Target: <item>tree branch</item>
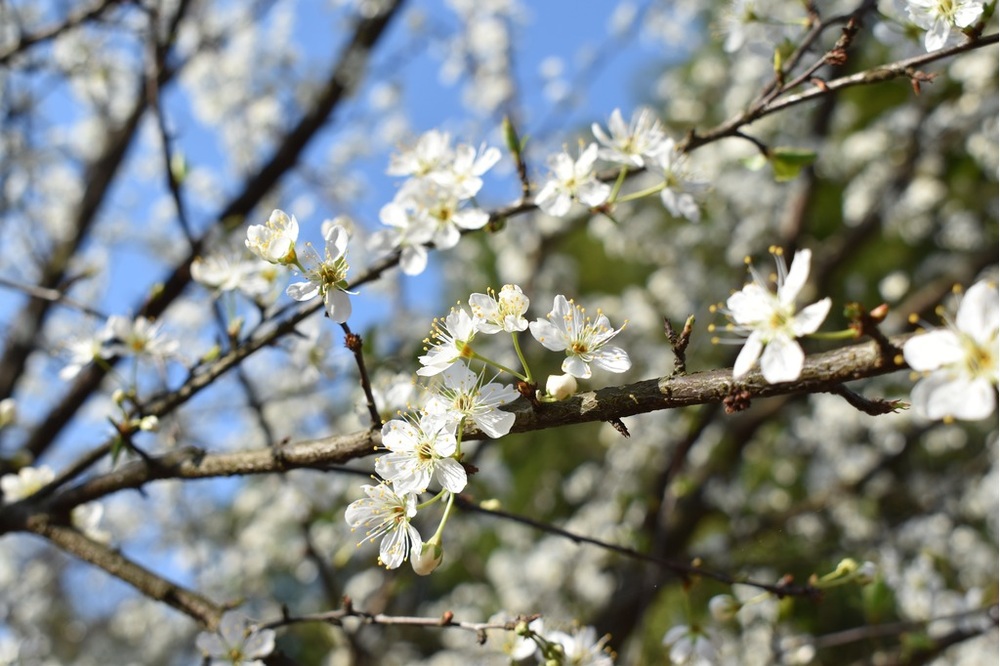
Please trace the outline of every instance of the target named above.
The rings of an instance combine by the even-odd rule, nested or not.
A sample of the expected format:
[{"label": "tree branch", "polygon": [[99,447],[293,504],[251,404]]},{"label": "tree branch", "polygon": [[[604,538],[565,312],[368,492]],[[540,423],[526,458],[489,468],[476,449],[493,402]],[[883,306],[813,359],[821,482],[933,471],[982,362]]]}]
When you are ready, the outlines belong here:
[{"label": "tree branch", "polygon": [[[580,394],[561,402],[542,404],[536,409],[523,397],[503,408],[517,415],[511,434],[624,417],[665,409],[724,402],[736,389],[747,399],[801,393],[830,391],[844,382],[886,374],[906,367],[882,364],[877,344],[869,342],[806,357],[799,381],[768,385],[758,372],[752,372],[741,382],[734,382],[730,368],[652,379]],[[136,489],[153,480],[204,478],[275,473],[301,468],[318,469],[370,455],[381,443],[380,431],[364,430],[353,433],[299,442],[280,447],[212,455],[192,448],[177,450],[159,457],[136,461],[52,495],[43,505],[61,511],[124,489]],[[478,428],[470,427],[464,436],[465,441],[487,438]],[[0,509],[0,534],[11,529],[2,520],[5,509]],[[903,335],[891,339],[898,347],[910,336]],[[18,504],[31,503],[30,497]]]}]

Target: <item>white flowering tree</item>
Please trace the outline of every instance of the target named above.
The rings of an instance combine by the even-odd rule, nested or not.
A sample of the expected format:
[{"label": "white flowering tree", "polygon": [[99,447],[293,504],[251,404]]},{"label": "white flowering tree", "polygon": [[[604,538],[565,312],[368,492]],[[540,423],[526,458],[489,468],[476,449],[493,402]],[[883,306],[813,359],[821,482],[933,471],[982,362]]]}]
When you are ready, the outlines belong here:
[{"label": "white flowering tree", "polygon": [[[210,0],[91,0],[79,3],[0,2],[0,664],[697,664],[988,664],[998,650],[998,87],[996,3],[977,0],[546,3],[397,0],[218,2]],[[547,22],[551,5],[607,23],[598,41],[580,36],[577,60],[537,57],[546,34],[576,46],[570,20]],[[614,102],[602,71],[627,58],[637,86]],[[451,99],[427,106],[428,67],[448,83]]]}]

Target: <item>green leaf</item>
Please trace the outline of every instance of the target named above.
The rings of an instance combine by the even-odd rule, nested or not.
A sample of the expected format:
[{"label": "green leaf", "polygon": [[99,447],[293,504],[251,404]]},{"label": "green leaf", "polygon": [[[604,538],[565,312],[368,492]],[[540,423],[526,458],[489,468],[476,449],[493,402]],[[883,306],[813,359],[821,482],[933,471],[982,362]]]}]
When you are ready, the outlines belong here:
[{"label": "green leaf", "polygon": [[803,167],[810,165],[815,161],[817,156],[815,151],[805,149],[784,147],[772,149],[770,160],[775,177],[776,182],[786,182],[792,180],[798,176]]}]

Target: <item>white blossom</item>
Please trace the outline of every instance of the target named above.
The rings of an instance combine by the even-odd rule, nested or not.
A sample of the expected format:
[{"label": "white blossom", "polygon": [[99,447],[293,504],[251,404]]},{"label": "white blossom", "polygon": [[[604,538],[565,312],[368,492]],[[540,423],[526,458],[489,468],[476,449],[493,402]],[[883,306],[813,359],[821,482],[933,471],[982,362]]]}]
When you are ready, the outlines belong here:
[{"label": "white blossom", "polygon": [[65,343],[64,348],[69,355],[69,360],[59,373],[60,380],[68,381],[74,379],[84,367],[99,359],[108,359],[113,354],[104,347],[110,335],[110,327],[106,326],[96,332],[69,340]]},{"label": "white blossom", "polygon": [[671,662],[675,664],[688,664],[695,663],[695,660],[704,660],[710,663],[714,663],[715,651],[704,631],[699,628],[686,625],[678,625],[667,631],[662,640],[663,645],[669,648],[669,657]]},{"label": "white blossom", "polygon": [[770,290],[764,278],[750,265],[752,280],[740,291],[730,296],[723,311],[735,322],[731,330],[748,338],[734,365],[733,376],[737,379],[747,374],[759,358],[763,378],[770,383],[794,381],[800,376],[805,355],[795,338],[815,332],[825,319],[831,306],[831,299],[825,298],[796,313],[795,300],[807,281],[812,253],[806,249],[797,252],[788,270],[780,253],[775,255],[778,270],[776,294]]},{"label": "white blossom", "polygon": [[904,359],[915,370],[927,373],[912,389],[911,399],[917,412],[932,420],[947,417],[972,420],[987,418],[996,407],[996,386],[998,382],[998,292],[996,287],[986,282],[978,282],[970,288],[960,303],[955,320],[943,329],[936,329],[910,338],[903,346]]},{"label": "white blossom", "polygon": [[598,310],[598,319],[594,321],[587,316],[584,309],[562,295],[557,295],[554,299],[552,311],[544,319],[540,318],[528,325],[532,334],[545,348],[554,351],[565,351],[567,356],[562,365],[562,371],[581,379],[591,378],[591,363],[602,369],[618,373],[627,371],[632,365],[628,355],[622,348],[607,345],[623,328],[613,329],[607,317]]},{"label": "white blossom", "polygon": [[470,145],[460,144],[455,151],[454,159],[444,168],[431,172],[428,176],[434,183],[450,193],[459,200],[464,200],[472,198],[479,192],[483,185],[482,176],[500,160],[501,154],[497,148],[482,146],[478,151]]},{"label": "white blossom", "polygon": [[347,288],[346,275],[349,267],[345,257],[348,241],[348,233],[341,225],[333,224],[328,227],[325,236],[325,258],[321,258],[311,244],[306,244],[298,257],[306,281],[290,284],[287,289],[288,295],[298,301],[307,301],[321,294],[329,318],[338,323],[346,322],[352,310]]},{"label": "white blossom", "polygon": [[570,210],[573,199],[591,207],[600,205],[606,201],[611,191],[610,186],[597,180],[594,167],[598,154],[598,147],[596,143],[591,143],[581,152],[579,157],[575,160],[565,151],[549,158],[549,165],[552,173],[535,198],[535,203],[546,213],[558,217],[566,215]]},{"label": "white blossom", "polygon": [[598,152],[598,156],[605,160],[641,168],[645,161],[660,151],[666,138],[662,125],[652,110],[644,107],[637,110],[627,126],[624,121],[620,110],[616,108],[611,114],[608,125],[610,135],[597,123],[592,124],[592,132],[602,146]]},{"label": "white blossom", "polygon": [[196,639],[196,644],[211,664],[220,664],[238,666],[263,666],[262,658],[272,653],[275,646],[275,632],[269,628],[261,630],[247,625],[247,618],[236,611],[228,611],[222,615],[217,631],[200,633]]},{"label": "white blossom", "polygon": [[390,485],[383,483],[376,486],[363,484],[362,489],[367,497],[352,502],[346,510],[345,517],[352,530],[362,527],[367,529],[364,541],[372,542],[381,537],[379,556],[381,563],[389,569],[398,568],[405,560],[422,547],[422,539],[417,529],[410,524],[417,511],[416,506],[416,496],[411,493],[397,493]]},{"label": "white blossom", "polygon": [[434,234],[434,225],[424,216],[418,215],[417,211],[403,203],[395,201],[387,204],[380,210],[380,221],[391,228],[375,232],[369,240],[368,249],[378,256],[385,256],[397,250],[400,252],[400,268],[406,275],[419,275],[425,270],[428,259],[426,244],[430,242]]},{"label": "white blossom", "polygon": [[545,636],[548,640],[561,646],[563,651],[564,659],[562,663],[571,664],[575,666],[612,666],[614,662],[610,654],[607,645],[611,635],[605,635],[599,638],[595,629],[590,626],[575,629],[570,633],[555,631]]},{"label": "white blossom", "polygon": [[224,251],[197,258],[191,263],[191,274],[193,280],[216,292],[238,291],[255,300],[270,300],[270,296],[276,292],[275,285],[282,269],[275,265],[257,258],[250,258],[244,255],[242,251]]},{"label": "white blossom", "polygon": [[449,134],[433,129],[423,134],[412,147],[390,157],[390,163],[386,171],[387,175],[423,177],[452,162],[454,158],[454,153],[451,147],[451,138]]},{"label": "white blossom", "polygon": [[291,264],[295,263],[296,251],[295,244],[297,240],[299,228],[298,223],[294,215],[290,216],[280,210],[274,209],[265,225],[251,225],[247,231],[246,247],[256,255],[268,262],[280,264]]},{"label": "white blossom", "polygon": [[114,315],[108,318],[106,338],[109,343],[107,353],[114,355],[144,357],[160,360],[176,355],[179,349],[179,342],[169,338],[162,333],[160,325],[143,316],[133,319],[118,315]]},{"label": "white blossom", "polygon": [[444,384],[428,401],[425,407],[427,412],[459,423],[466,419],[470,419],[484,432],[492,438],[498,438],[508,434],[515,421],[515,415],[510,412],[499,411],[498,407],[516,400],[520,395],[513,387],[493,382],[483,384],[483,377],[475,373],[461,363],[454,363],[442,373]]},{"label": "white blossom", "polygon": [[529,300],[518,285],[503,285],[498,296],[494,291],[490,290],[485,293],[473,293],[469,299],[469,306],[477,322],[477,327],[480,332],[487,334],[492,334],[504,331],[512,333],[522,331],[528,327],[528,323],[524,316],[529,306]]},{"label": "white blossom", "polygon": [[663,176],[664,182],[660,194],[664,207],[675,217],[683,217],[692,222],[698,222],[700,218],[700,211],[693,195],[704,190],[707,183],[695,178],[689,170],[687,155],[677,150],[675,142],[671,139],[664,139],[658,152],[646,158],[645,162],[649,173]]},{"label": "white blossom", "polygon": [[425,492],[433,479],[445,489],[455,493],[462,491],[467,483],[467,475],[462,464],[453,458],[457,445],[453,422],[425,413],[416,423],[401,419],[389,420],[382,428],[382,444],[389,452],[379,456],[375,462],[375,470],[383,478],[392,483],[398,494]]},{"label": "white blossom", "polygon": [[422,376],[433,376],[443,371],[462,358],[471,358],[472,354],[471,343],[477,331],[477,321],[463,308],[453,308],[442,324],[438,318],[433,321],[431,334],[435,343],[426,354],[417,358],[423,367],[419,368],[416,374]]},{"label": "white blossom", "polygon": [[906,0],[906,9],[911,21],[919,27],[927,31],[924,38],[924,46],[929,53],[945,47],[953,36],[952,29],[970,27],[979,20],[984,10],[984,3],[980,0]]}]

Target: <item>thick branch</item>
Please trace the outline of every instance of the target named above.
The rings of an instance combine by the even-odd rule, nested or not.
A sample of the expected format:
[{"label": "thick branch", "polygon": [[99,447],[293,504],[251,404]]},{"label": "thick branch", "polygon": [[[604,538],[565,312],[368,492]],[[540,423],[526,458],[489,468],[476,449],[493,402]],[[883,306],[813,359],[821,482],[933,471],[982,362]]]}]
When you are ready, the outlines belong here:
[{"label": "thick branch", "polygon": [[[542,404],[536,409],[523,397],[505,408],[517,417],[511,432],[524,432],[623,417],[660,410],[710,403],[721,403],[736,389],[747,399],[799,393],[829,391],[845,382],[889,373],[904,367],[884,362],[876,343],[869,342],[807,357],[799,381],[768,385],[758,372],[752,372],[741,382],[734,382],[731,369],[720,369],[681,376],[657,378],[580,394],[562,402]],[[275,473],[298,468],[321,468],[370,455],[381,442],[380,432],[366,430],[349,434],[299,442],[275,449],[270,448],[225,454],[208,454],[192,449],[175,451],[158,458],[136,461],[52,496],[48,502],[54,509],[65,511],[77,505],[121,490],[138,488],[150,481],[175,478],[198,478]],[[483,433],[473,428],[466,432],[465,440],[486,438]],[[908,336],[894,336],[890,341],[898,347]],[[6,529],[0,520],[0,534]]]},{"label": "thick branch", "polygon": [[146,596],[169,605],[209,627],[215,627],[224,609],[193,591],[168,581],[104,545],[94,541],[72,528],[50,522],[47,516],[35,516],[27,524],[28,531],[44,537],[63,550],[99,568],[129,584]]}]

